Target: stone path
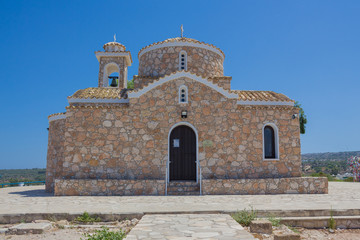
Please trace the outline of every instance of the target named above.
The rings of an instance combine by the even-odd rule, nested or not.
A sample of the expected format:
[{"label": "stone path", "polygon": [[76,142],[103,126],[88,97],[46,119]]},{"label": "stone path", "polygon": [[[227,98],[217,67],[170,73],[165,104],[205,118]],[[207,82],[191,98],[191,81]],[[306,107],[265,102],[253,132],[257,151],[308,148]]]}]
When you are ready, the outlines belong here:
[{"label": "stone path", "polygon": [[125,240],[156,239],[170,239],[174,240],[195,239],[202,239],[213,240],[217,239],[226,240],[251,240],[255,239],[252,235],[245,230],[234,220],[228,214],[167,214],[161,215],[156,214],[152,215],[145,215],[135,227],[131,231]]},{"label": "stone path", "polygon": [[50,194],[45,193],[43,186],[0,188],[0,215],[11,214],[42,213],[63,213],[80,214],[86,211],[93,213],[115,213],[119,214],[132,213],[174,213],[185,212],[189,213],[204,212],[210,213],[219,212],[232,212],[253,206],[257,210],[296,210],[331,209],[335,210],[344,209],[360,209],[360,183],[329,182],[329,194],[294,194],[272,195],[226,195],[218,196],[214,195],[204,196],[130,196],[132,197],[112,196],[107,197],[99,196],[81,196],[55,197]]}]

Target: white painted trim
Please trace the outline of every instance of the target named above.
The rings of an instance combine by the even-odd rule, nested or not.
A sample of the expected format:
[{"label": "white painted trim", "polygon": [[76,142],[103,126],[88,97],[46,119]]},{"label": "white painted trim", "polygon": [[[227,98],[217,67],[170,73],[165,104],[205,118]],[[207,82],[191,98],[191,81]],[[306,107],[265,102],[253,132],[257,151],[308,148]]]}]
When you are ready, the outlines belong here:
[{"label": "white painted trim", "polygon": [[189,72],[188,72],[180,71],[182,72],[177,72],[168,76],[159,79],[159,80],[152,83],[138,91],[129,93],[129,98],[137,98],[146,93],[152,89],[165,83],[169,81],[185,77],[189,78],[204,84],[205,85],[211,88],[220,93],[226,97],[232,99],[238,99],[238,95],[234,93],[230,93],[217,85],[211,82],[206,79],[196,75]]},{"label": "white painted trim", "polygon": [[242,100],[238,100],[237,103],[239,105],[277,105],[290,106],[294,106],[294,103],[292,102],[273,101],[251,101],[245,100],[247,101]]},{"label": "white painted trim", "polygon": [[57,115],[49,117],[48,120],[49,122],[61,119],[65,119],[66,117],[66,115],[64,114],[59,114],[61,115]]},{"label": "white painted trim", "polygon": [[199,153],[198,134],[198,133],[195,127],[191,124],[187,122],[178,122],[171,127],[168,134],[168,150],[167,169],[167,177],[166,181],[169,182],[170,176],[170,165],[169,167],[170,161],[170,136],[172,131],[177,127],[182,125],[190,127],[194,132],[196,137],[196,183],[200,182],[199,181],[199,175],[198,177],[199,169],[199,156],[198,158]]},{"label": "white painted trim", "polygon": [[[277,126],[273,123],[272,122],[268,122],[264,124],[262,128],[263,147],[263,160],[266,161],[276,161],[280,160],[279,147],[279,135]],[[264,128],[267,126],[269,126],[273,128],[275,137],[275,145],[276,143],[275,150],[275,159],[265,158],[265,145]]]},{"label": "white painted trim", "polygon": [[70,103],[129,103],[129,99],[102,99],[82,98],[69,98],[68,101]]},{"label": "white painted trim", "polygon": [[[180,105],[181,103],[186,104],[188,103],[188,89],[186,85],[181,85],[179,88],[179,101]],[[181,90],[184,89],[185,89],[185,100],[187,101],[183,102],[181,100],[181,93],[182,95]]]},{"label": "white painted trim", "polygon": [[[187,52],[183,50],[179,52],[179,64],[178,62],[179,66],[178,69],[179,71],[183,71],[183,70],[187,71]],[[185,56],[184,69],[181,69],[182,65],[180,64],[182,63],[181,58],[182,58],[181,55],[184,54]]]},{"label": "white painted trim", "polygon": [[224,60],[225,56],[224,55],[221,51],[214,47],[201,43],[187,42],[179,41],[175,41],[173,42],[167,42],[160,44],[156,44],[147,48],[146,48],[140,52],[139,51],[139,56],[138,58],[140,59],[142,55],[148,52],[159,48],[170,47],[177,47],[184,46],[191,47],[202,48],[213,52],[217,54]]},{"label": "white painted trim", "polygon": [[131,66],[132,61],[131,60],[130,53],[128,52],[95,52],[96,57],[99,62],[101,57],[125,57],[127,65],[127,66]]}]

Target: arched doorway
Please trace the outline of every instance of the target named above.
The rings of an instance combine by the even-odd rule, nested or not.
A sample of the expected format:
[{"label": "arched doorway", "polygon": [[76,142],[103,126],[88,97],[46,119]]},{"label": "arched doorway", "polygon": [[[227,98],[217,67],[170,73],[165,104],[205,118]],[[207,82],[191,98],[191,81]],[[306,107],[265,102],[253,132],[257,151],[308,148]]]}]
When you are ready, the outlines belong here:
[{"label": "arched doorway", "polygon": [[179,125],[172,130],[170,134],[169,141],[169,181],[179,181],[183,180],[190,181],[196,181],[197,179],[196,175],[197,159],[197,139],[196,134],[192,128],[188,126],[184,125]]}]

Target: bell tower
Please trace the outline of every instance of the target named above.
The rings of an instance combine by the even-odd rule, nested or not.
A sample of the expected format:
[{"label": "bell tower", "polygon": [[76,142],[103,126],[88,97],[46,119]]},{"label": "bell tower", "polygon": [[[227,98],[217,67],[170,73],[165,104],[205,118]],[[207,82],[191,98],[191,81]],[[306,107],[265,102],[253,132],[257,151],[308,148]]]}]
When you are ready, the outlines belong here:
[{"label": "bell tower", "polygon": [[[130,52],[126,50],[125,46],[117,42],[114,35],[114,42],[106,43],[103,47],[106,52],[100,51],[94,52],[99,62],[99,72],[98,87],[117,87],[122,89],[127,87],[127,67],[131,66],[132,60]],[[110,76],[113,74],[118,74],[118,76]]]}]

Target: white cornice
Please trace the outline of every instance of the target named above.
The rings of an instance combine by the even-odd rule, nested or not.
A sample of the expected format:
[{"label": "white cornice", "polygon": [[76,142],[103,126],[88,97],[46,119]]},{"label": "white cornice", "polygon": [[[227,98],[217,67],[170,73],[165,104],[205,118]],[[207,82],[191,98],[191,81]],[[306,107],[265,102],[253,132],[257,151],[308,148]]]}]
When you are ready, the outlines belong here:
[{"label": "white cornice", "polygon": [[65,119],[66,117],[66,115],[65,114],[61,114],[59,115],[55,115],[48,118],[48,120],[49,122],[61,119]]},{"label": "white cornice", "polygon": [[200,43],[191,42],[175,41],[173,42],[166,42],[161,44],[157,44],[144,49],[139,54],[138,58],[140,59],[142,55],[152,50],[165,47],[177,47],[182,46],[193,47],[202,48],[213,52],[217,54],[224,60],[224,55],[221,51],[214,47]]},{"label": "white cornice", "polygon": [[125,57],[127,65],[130,66],[132,62],[130,52],[95,52],[97,59],[100,63],[100,57]]},{"label": "white cornice", "polygon": [[177,72],[173,74],[159,79],[159,80],[152,83],[147,86],[136,92],[131,92],[128,94],[129,98],[137,98],[154,88],[163,84],[169,81],[185,77],[188,78],[192,79],[205,85],[211,88],[220,93],[226,97],[232,99],[238,99],[238,95],[234,93],[230,93],[217,85],[211,82],[206,79],[196,75],[189,72],[180,71],[182,72]]},{"label": "white cornice", "polygon": [[68,100],[69,104],[72,103],[129,103],[129,99],[99,99],[85,98],[87,99],[81,98],[69,98]]},{"label": "white cornice", "polygon": [[294,103],[292,102],[273,101],[248,101],[240,100],[236,102],[238,103],[236,104],[241,105],[271,105],[294,106]]}]

